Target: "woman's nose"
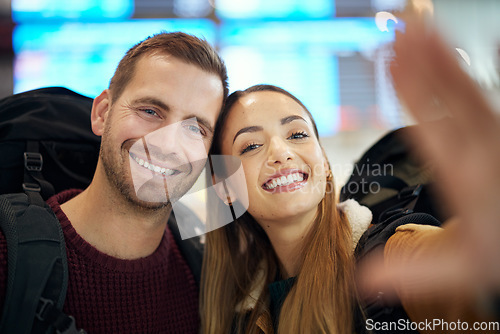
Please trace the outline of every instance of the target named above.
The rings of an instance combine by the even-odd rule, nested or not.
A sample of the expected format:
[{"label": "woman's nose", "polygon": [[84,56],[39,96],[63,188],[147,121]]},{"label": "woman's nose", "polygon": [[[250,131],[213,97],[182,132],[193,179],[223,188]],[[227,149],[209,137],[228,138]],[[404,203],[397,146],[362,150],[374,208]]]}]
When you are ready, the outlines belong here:
[{"label": "woman's nose", "polygon": [[294,160],[295,156],[293,152],[287,143],[282,139],[278,137],[273,137],[270,142],[268,160],[268,164],[284,163],[289,160]]}]

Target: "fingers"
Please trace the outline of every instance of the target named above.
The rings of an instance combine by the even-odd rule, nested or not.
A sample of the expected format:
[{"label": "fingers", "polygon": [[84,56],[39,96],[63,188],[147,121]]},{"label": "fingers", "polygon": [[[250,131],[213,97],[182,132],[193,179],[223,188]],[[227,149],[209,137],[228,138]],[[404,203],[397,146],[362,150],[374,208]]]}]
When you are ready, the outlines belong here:
[{"label": "fingers", "polygon": [[473,139],[480,135],[485,135],[489,136],[497,131],[498,121],[491,108],[476,85],[462,69],[457,61],[457,57],[432,28],[420,18],[414,16],[406,20],[406,32],[397,34],[394,47],[395,55],[395,61],[391,67],[395,86],[401,98],[406,104],[410,112],[419,121],[427,120],[432,113],[438,113],[437,108],[427,108],[437,102],[456,118],[458,128],[462,129],[464,139]]},{"label": "fingers", "polygon": [[[455,189],[447,195],[458,209],[464,202],[459,199],[476,187],[484,187],[476,182],[477,176],[488,172],[493,182],[498,179],[487,166],[480,166],[488,160],[488,165],[500,169],[500,126],[496,116],[476,85],[461,68],[456,58],[434,30],[425,25],[423,19],[414,17],[407,19],[406,33],[398,33],[394,47],[395,60],[391,65],[395,88],[410,112],[418,121],[426,121],[436,115],[443,115],[443,110],[454,117],[448,122],[443,122],[437,126],[430,125],[415,133],[413,142],[423,147],[428,159],[435,162],[438,176],[445,189]],[[482,191],[479,189],[470,195],[476,196]]]}]

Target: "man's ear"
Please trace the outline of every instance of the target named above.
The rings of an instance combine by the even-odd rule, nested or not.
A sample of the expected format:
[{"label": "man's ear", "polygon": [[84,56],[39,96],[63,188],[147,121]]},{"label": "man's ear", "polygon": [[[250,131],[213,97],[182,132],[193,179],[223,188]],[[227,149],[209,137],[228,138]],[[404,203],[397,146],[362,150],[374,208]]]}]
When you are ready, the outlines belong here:
[{"label": "man's ear", "polygon": [[98,136],[102,136],[105,128],[105,123],[108,117],[111,106],[110,94],[109,89],[106,89],[98,96],[94,99],[92,107],[91,116],[91,124],[93,133]]}]

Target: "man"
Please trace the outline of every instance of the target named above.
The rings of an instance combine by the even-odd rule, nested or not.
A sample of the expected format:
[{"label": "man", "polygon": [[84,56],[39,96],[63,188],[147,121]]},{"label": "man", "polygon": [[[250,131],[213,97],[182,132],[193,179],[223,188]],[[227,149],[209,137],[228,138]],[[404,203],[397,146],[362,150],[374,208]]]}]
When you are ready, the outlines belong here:
[{"label": "man", "polygon": [[[91,114],[92,131],[102,137],[99,160],[92,182],[85,191],[69,190],[56,195],[47,201],[61,223],[66,242],[69,270],[69,283],[63,312],[76,318],[76,326],[92,333],[196,333],[198,329],[198,290],[191,272],[166,224],[172,210],[171,201],[185,194],[200,174],[212,137],[213,128],[227,93],[227,73],[222,60],[206,41],[181,33],[163,33],[147,39],[131,48],[120,62],[109,86],[94,101]],[[6,245],[4,236],[0,234],[0,294],[6,293]]]}]

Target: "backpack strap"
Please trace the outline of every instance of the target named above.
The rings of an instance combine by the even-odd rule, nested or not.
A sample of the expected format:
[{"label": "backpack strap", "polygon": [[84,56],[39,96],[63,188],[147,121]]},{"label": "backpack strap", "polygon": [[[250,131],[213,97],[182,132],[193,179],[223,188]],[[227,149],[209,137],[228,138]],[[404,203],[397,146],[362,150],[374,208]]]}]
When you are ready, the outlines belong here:
[{"label": "backpack strap", "polygon": [[[200,285],[201,277],[201,272],[203,253],[203,245],[199,236],[183,240],[180,234],[179,228],[175,217],[175,213],[172,213],[169,218],[168,222],[168,226],[173,234],[175,242],[176,242],[183,256],[191,270],[198,287]],[[176,203],[176,212],[186,217],[187,215],[192,220],[197,222],[193,222],[194,226],[199,226],[202,224],[198,217],[186,206],[180,203]]]},{"label": "backpack strap", "polygon": [[[64,304],[68,282],[68,269],[64,237],[60,223],[48,205],[39,206],[31,204],[26,194],[21,193],[0,196],[0,226],[6,238],[8,250],[8,269],[7,288],[4,303],[4,308],[0,323],[0,333],[46,333],[49,326],[53,325],[58,333],[71,333],[64,330],[71,329],[71,324],[60,315],[55,319],[47,318],[52,305],[54,309],[61,310]],[[51,325],[50,320],[58,321]]]},{"label": "backpack strap", "polygon": [[47,199],[56,193],[51,183],[45,180],[42,173],[43,165],[43,158],[41,154],[38,141],[34,141],[28,140],[26,143],[26,150],[24,153],[24,177],[22,186],[23,190],[28,196],[30,200],[30,203],[44,207],[43,197]]},{"label": "backpack strap", "polygon": [[[386,220],[370,227],[363,235],[358,243],[354,253],[357,262],[362,260],[370,253],[385,246],[389,238],[396,233],[396,227],[411,223],[423,225],[441,226],[441,222],[431,215],[426,213],[415,213],[410,209],[401,209],[392,211],[392,215],[388,216]],[[400,319],[409,320],[408,316],[400,302],[395,302],[394,300],[388,301],[382,292],[380,292],[370,300],[365,300],[362,306],[363,310],[362,314],[358,314],[357,320],[365,323],[366,318],[379,323],[399,321]],[[399,333],[402,331],[389,331],[380,330],[371,332],[374,334],[380,334]],[[405,331],[404,334],[413,333],[418,334],[418,331]],[[364,320],[361,316],[365,317]]]}]

